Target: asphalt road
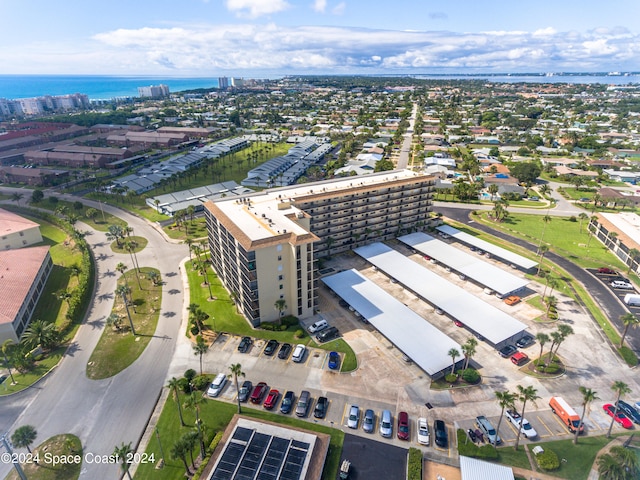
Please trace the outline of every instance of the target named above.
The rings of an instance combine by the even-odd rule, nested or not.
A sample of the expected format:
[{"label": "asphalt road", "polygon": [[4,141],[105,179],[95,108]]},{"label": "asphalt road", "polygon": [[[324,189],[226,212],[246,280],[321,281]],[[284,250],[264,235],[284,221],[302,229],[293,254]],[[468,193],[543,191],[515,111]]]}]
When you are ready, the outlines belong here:
[{"label": "asphalt road", "polygon": [[[545,257],[560,266],[583,285],[620,333],[623,331],[624,327],[619,319],[623,315],[629,312],[612,290],[593,274],[587,270],[580,267],[564,257],[551,252],[546,252]],[[538,247],[526,241],[493,229],[483,224],[470,220],[469,215],[472,209],[451,208],[439,205],[437,211],[452,219],[465,224],[473,224],[472,227],[524,248],[532,252],[536,252]],[[630,329],[627,335],[627,342],[637,355],[640,355],[640,329]],[[528,212],[533,213],[546,214],[545,210],[538,212]]]},{"label": "asphalt road", "polygon": [[[87,238],[97,260],[96,291],[87,319],[79,329],[66,355],[50,375],[31,388],[10,397],[0,398],[0,430],[12,432],[17,427],[27,424],[33,425],[38,432],[37,444],[56,434],[71,433],[79,437],[87,454],[110,455],[118,444],[131,442],[136,445],[152,411],[167,376],[184,310],[184,288],[178,265],[189,254],[186,245],[169,243],[156,227],[144,220],[113,208],[103,205],[104,210],[123,218],[134,230],[134,234],[149,239],[148,245],[138,256],[140,266],[151,266],[159,269],[164,282],[161,315],[156,332],[145,351],[135,363],[113,378],[95,381],[86,378],[86,367],[90,356],[101,335],[105,320],[111,310],[118,275],[114,267],[119,261],[131,265],[129,254],[113,254],[104,233],[95,231],[82,224],[79,229],[91,232]],[[80,478],[90,479],[116,477],[119,466],[84,462]],[[0,464],[0,476],[4,477],[12,467],[6,464]],[[78,198],[68,196],[73,201]]]}]

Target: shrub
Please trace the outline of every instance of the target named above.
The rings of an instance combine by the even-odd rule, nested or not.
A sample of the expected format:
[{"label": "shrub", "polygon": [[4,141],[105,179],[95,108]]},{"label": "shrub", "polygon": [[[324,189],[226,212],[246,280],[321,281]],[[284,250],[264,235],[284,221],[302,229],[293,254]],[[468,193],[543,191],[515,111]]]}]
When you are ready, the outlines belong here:
[{"label": "shrub", "polygon": [[481,446],[479,446],[470,440],[463,429],[458,429],[456,433],[457,437],[458,451],[460,455],[477,458],[494,459],[498,459],[498,454],[496,450],[492,445],[488,444]]},{"label": "shrub", "polygon": [[260,328],[264,330],[271,331],[275,330],[274,329],[274,324],[269,322],[263,322],[260,324]]},{"label": "shrub", "polygon": [[458,377],[456,374],[447,374],[445,377],[445,381],[449,383],[454,383],[457,381]]},{"label": "shrub", "polygon": [[294,333],[295,338],[300,339],[304,337],[305,335],[305,334],[304,330],[300,329],[299,329]]},{"label": "shrub", "polygon": [[408,452],[407,480],[422,480],[422,461],[423,460],[422,451],[416,448],[411,447]]},{"label": "shrub", "polygon": [[629,348],[625,346],[618,348],[618,351],[621,356],[630,367],[635,367],[638,363],[638,358],[636,354]]},{"label": "shrub", "polygon": [[197,390],[202,391],[203,391],[208,388],[209,382],[210,381],[208,376],[206,375],[199,375],[193,379],[192,382],[193,387]]},{"label": "shrub", "polygon": [[477,383],[478,382],[480,378],[480,374],[475,369],[471,368],[466,368],[468,369],[463,370],[462,375],[463,380],[468,383],[473,384]]},{"label": "shrub", "polygon": [[184,378],[188,381],[186,382],[190,382],[196,377],[197,373],[194,369],[187,369],[184,374]]},{"label": "shrub", "polygon": [[288,325],[280,325],[279,328],[280,331],[286,331],[288,327],[286,326]]},{"label": "shrub", "polygon": [[286,327],[295,326],[299,325],[299,322],[298,318],[292,315],[287,315],[283,317],[282,317],[281,321],[282,325],[285,325]]},{"label": "shrub", "polygon": [[195,336],[196,335],[198,335],[200,331],[197,325],[192,325],[190,328],[190,333]]},{"label": "shrub", "polygon": [[547,449],[545,451],[539,454],[535,457],[539,467],[543,470],[547,471],[551,471],[556,470],[560,467],[560,462],[558,457],[556,453],[551,450]]},{"label": "shrub", "polygon": [[577,222],[577,217],[575,216],[571,216],[569,219],[569,221],[573,222]]}]

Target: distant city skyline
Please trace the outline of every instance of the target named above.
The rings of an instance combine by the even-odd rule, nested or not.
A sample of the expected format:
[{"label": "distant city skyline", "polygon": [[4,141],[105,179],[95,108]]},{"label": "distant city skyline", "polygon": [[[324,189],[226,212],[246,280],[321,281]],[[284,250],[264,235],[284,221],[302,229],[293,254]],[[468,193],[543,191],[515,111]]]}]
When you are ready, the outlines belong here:
[{"label": "distant city skyline", "polygon": [[640,70],[640,3],[635,0],[612,0],[606,3],[584,0],[521,2],[498,0],[443,2],[399,0],[388,2],[357,0],[163,0],[111,1],[108,5],[94,1],[0,0],[0,27],[3,31],[0,58],[4,74],[48,74],[263,77],[294,74],[409,74],[527,72],[624,72]]}]

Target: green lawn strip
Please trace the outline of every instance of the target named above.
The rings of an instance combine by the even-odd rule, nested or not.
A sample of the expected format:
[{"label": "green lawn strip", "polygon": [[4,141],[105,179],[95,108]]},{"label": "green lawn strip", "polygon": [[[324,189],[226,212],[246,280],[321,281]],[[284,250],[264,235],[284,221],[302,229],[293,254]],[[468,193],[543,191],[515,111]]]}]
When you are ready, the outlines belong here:
[{"label": "green lawn strip", "polygon": [[527,303],[544,312],[546,311],[546,307],[543,303],[542,298],[540,295],[536,295],[526,300],[526,304]]},{"label": "green lawn strip", "polygon": [[305,332],[303,338],[296,338],[296,332],[301,329],[304,331],[301,326],[290,327],[284,331],[276,331],[257,329],[252,328],[245,318],[237,312],[226,290],[216,275],[210,272],[208,277],[211,284],[211,292],[217,300],[209,301],[209,291],[207,285],[202,285],[204,278],[197,272],[192,269],[191,262],[186,262],[190,288],[190,304],[195,303],[210,316],[204,324],[215,331],[224,332],[242,336],[246,335],[254,338],[267,339],[275,339],[282,343],[287,342],[294,345],[300,343],[308,345],[312,342],[314,347],[329,351],[336,351],[344,354],[342,364],[341,371],[345,372],[354,370],[357,366],[357,360],[355,354],[351,348],[344,340],[340,339],[322,344],[316,344]]},{"label": "green lawn strip", "polygon": [[58,198],[56,197],[48,197],[36,204],[31,204],[35,208],[39,208],[48,210],[54,212],[61,207],[66,207],[67,211],[66,214],[77,214],[78,220],[86,224],[99,231],[107,231],[109,225],[119,225],[123,227],[127,226],[126,222],[118,217],[105,212],[99,208],[94,208],[98,213],[94,220],[86,216],[86,212],[90,207],[83,204],[81,209],[74,208],[74,202],[59,200],[55,203],[50,201],[49,198]]},{"label": "green lawn strip", "polygon": [[[177,480],[183,478],[185,471],[183,463],[180,459],[172,459],[169,453],[173,444],[184,434],[194,430],[195,418],[193,411],[183,410],[184,419],[188,426],[183,428],[180,424],[176,402],[169,396],[162,410],[157,426],[164,453],[165,465],[162,469],[155,469],[155,463],[140,464],[135,475],[136,480],[152,479],[157,480]],[[269,421],[283,425],[331,435],[330,446],[322,478],[326,480],[332,480],[336,478],[344,439],[344,432],[311,422],[299,420],[295,417],[275,414],[259,409],[243,406],[242,414],[253,419]],[[206,399],[201,404],[201,411],[200,416],[204,425],[208,444],[218,431],[225,429],[232,418],[237,412],[237,405],[214,400]],[[149,457],[153,454],[156,462],[161,458],[160,448],[155,435],[149,442],[146,451]],[[185,399],[185,395],[181,393],[179,398],[182,404]],[[194,457],[199,454],[197,446],[194,450]]]},{"label": "green lawn strip", "polygon": [[174,223],[163,227],[164,232],[172,239],[186,240],[188,237],[192,239],[206,238],[208,234],[206,225],[206,221],[204,217],[193,218],[193,221],[188,220],[180,224],[179,226]]},{"label": "green lawn strip", "polygon": [[572,439],[532,444],[529,444],[530,452],[535,446],[540,445],[544,450],[549,449],[555,452],[560,460],[560,469],[548,473],[554,476],[571,480],[586,480],[598,452],[612,440],[603,435],[601,436],[586,436],[580,437],[577,445],[574,445]]},{"label": "green lawn strip", "polygon": [[509,465],[509,466],[521,468],[529,470],[533,470],[523,446],[516,451],[511,447],[504,447],[498,448],[498,460],[500,464]]},{"label": "green lawn strip", "polygon": [[[119,314],[122,318],[123,331],[118,332],[109,326],[105,326],[103,333],[89,360],[87,367],[87,376],[92,379],[99,379],[111,377],[131,365],[142,353],[150,341],[156,329],[159,316],[162,294],[162,285],[155,285],[146,277],[149,272],[154,271],[159,274],[158,270],[148,267],[140,268],[139,278],[142,288],[139,287],[136,277],[136,271],[132,269],[124,274],[131,289],[131,294],[136,312],[131,305],[129,310],[137,335],[133,336],[128,328],[129,322],[124,304],[120,295],[115,295],[114,306],[111,312]],[[118,281],[118,285],[125,284],[122,276]]]},{"label": "green lawn strip", "polygon": [[592,199],[596,192],[594,191],[577,190],[576,188],[564,187],[563,190],[565,196],[572,200],[579,200],[585,198]]},{"label": "green lawn strip", "polygon": [[124,239],[125,240],[120,240],[120,246],[117,241],[111,242],[111,249],[116,253],[124,254],[128,254],[131,252],[125,247],[128,241],[135,242],[136,247],[132,251],[132,253],[138,253],[144,249],[147,245],[148,241],[145,237],[137,236],[131,236]]},{"label": "green lawn strip", "polygon": [[21,391],[29,387],[35,383],[57,365],[66,351],[68,345],[63,345],[48,353],[40,360],[36,361],[33,368],[29,371],[25,373],[19,373],[16,369],[12,369],[13,376],[16,383],[12,385],[10,376],[0,386],[0,396],[10,394]]},{"label": "green lawn strip", "polygon": [[[83,452],[80,440],[77,436],[70,434],[61,434],[50,438],[32,450],[33,450],[33,455],[39,458],[38,464],[32,463],[21,465],[26,477],[30,480],[71,480],[79,478],[82,468]],[[19,476],[14,469],[5,478],[8,480],[19,480]],[[70,463],[62,463],[61,458],[70,459]],[[57,459],[57,464],[53,463]]]}]

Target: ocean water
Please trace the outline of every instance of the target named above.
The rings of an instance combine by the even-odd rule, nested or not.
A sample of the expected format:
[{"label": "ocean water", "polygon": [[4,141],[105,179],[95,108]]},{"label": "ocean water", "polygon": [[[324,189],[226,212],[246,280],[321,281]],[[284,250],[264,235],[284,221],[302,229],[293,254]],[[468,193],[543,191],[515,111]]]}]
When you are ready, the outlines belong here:
[{"label": "ocean water", "polygon": [[168,85],[171,92],[202,88],[218,88],[218,78],[175,78],[139,76],[98,76],[58,75],[0,75],[0,98],[12,99],[29,98],[47,95],[61,95],[77,93],[86,94],[91,100],[108,99],[123,97],[138,97],[137,87],[162,84]]}]

